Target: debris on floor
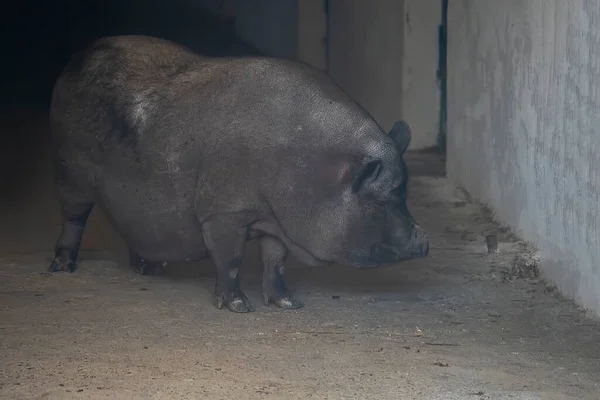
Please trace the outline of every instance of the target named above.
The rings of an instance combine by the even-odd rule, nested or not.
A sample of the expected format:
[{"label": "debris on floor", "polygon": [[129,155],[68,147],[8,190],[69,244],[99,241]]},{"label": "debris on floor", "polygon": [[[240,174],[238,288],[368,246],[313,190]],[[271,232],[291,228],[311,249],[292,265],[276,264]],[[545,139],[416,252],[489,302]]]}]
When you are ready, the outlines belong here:
[{"label": "debris on floor", "polygon": [[539,264],[540,257],[539,252],[536,251],[532,252],[525,252],[515,255],[510,264],[503,267],[500,271],[503,281],[513,281],[519,279],[529,279],[533,280],[538,279],[540,275]]}]

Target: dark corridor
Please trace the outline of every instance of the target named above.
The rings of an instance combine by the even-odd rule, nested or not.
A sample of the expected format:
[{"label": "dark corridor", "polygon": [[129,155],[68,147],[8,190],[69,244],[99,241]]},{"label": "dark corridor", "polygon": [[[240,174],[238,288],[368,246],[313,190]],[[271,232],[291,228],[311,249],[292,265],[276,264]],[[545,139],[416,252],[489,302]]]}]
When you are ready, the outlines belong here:
[{"label": "dark corridor", "polygon": [[177,0],[169,2],[132,0],[126,1],[113,0],[86,2],[63,0],[48,2],[29,0],[18,4],[12,15],[6,13],[4,23],[4,60],[2,72],[3,95],[1,101],[4,108],[44,106],[48,103],[53,83],[63,67],[72,55],[95,39],[104,36],[124,34],[143,34],[173,40],[203,54],[217,56],[256,54],[257,50],[237,39],[233,20],[209,14],[200,7],[183,0]]},{"label": "dark corridor", "polygon": [[[68,0],[49,2],[28,0],[17,4],[11,14],[5,12],[3,43],[4,54],[1,73],[0,120],[0,235],[0,252],[7,251],[11,253],[45,251],[53,247],[59,220],[53,183],[52,166],[49,151],[49,134],[47,111],[54,82],[72,55],[99,37],[122,34],[139,34],[155,36],[175,41],[200,53],[213,56],[245,55],[258,54],[256,49],[240,40],[236,34],[233,20],[209,14],[191,2],[183,0],[169,2],[133,0],[122,2],[113,0],[84,2]],[[111,236],[110,228],[106,227],[107,234],[98,238],[93,229],[87,237],[88,243],[98,243],[98,247],[107,247],[106,238]],[[99,231],[103,231],[101,222]]]}]

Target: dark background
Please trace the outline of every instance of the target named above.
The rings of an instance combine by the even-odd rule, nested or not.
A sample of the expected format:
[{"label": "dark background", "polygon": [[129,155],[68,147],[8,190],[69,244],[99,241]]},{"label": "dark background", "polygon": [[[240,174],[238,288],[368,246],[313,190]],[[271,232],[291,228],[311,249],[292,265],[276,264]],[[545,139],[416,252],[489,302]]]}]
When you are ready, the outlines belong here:
[{"label": "dark background", "polygon": [[[238,39],[235,32],[234,21],[209,14],[185,0],[168,1],[136,0],[123,1],[107,0],[69,0],[39,1],[27,0],[16,4],[12,10],[5,9],[0,18],[2,59],[0,76],[0,253],[51,251],[60,229],[60,218],[53,178],[51,158],[49,147],[48,108],[54,83],[71,56],[99,37],[122,34],[143,34],[173,40],[203,54],[217,56],[258,54],[257,50]],[[90,229],[84,237],[83,247],[107,248],[106,240],[112,240],[115,235],[107,224],[92,213]]]},{"label": "dark background", "polygon": [[250,54],[257,52],[254,48],[241,42],[236,36],[233,21],[208,14],[201,8],[185,1],[152,1],[132,0],[126,1],[104,0],[69,0],[39,1],[28,0],[17,3],[13,12],[4,12],[2,43],[2,92],[1,104],[3,108],[28,107],[35,106],[42,107],[48,104],[53,83],[72,54],[101,36],[124,34],[142,34],[156,36],[176,41],[204,54],[216,56]]}]

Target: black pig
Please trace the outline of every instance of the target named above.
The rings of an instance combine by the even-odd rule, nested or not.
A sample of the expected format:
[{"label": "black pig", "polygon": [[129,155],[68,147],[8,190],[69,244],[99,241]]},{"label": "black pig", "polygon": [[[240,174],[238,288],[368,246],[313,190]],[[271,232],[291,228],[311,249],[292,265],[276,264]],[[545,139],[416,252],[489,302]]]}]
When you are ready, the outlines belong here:
[{"label": "black pig", "polygon": [[259,57],[217,58],[202,57],[172,42],[145,36],[122,36],[102,38],[73,58],[55,84],[51,106],[51,124],[55,148],[56,172],[64,222],[50,271],[74,271],[83,230],[93,205],[98,204],[129,245],[133,266],[141,273],[154,273],[163,262],[203,259],[210,256],[217,268],[216,305],[237,312],[254,311],[240,287],[239,273],[245,240],[259,239],[264,268],[262,289],[265,303],[293,309],[302,306],[283,284],[283,267],[288,252],[310,266],[340,263],[365,269],[428,255],[428,238],[409,213],[406,203],[408,173],[402,157],[412,137],[407,123],[400,121],[386,135],[373,119],[322,72],[293,61]]}]

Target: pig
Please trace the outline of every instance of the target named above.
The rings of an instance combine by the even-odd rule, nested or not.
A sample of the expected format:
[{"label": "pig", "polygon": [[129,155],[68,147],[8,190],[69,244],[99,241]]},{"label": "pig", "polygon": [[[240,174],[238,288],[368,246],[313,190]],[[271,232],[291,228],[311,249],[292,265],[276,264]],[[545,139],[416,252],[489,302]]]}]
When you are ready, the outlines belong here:
[{"label": "pig", "polygon": [[298,309],[302,304],[284,282],[284,266],[288,253],[309,266],[344,265],[357,268],[372,268],[428,256],[429,238],[407,209],[408,171],[403,157],[412,137],[407,122],[399,120],[387,134],[358,103],[354,101],[322,71],[296,61],[263,56],[214,58],[199,55],[174,42],[149,36],[125,35],[100,38],[71,58],[53,86],[50,115],[56,182],[64,221],[49,271],[75,271],[82,236],[90,211],[97,204],[129,246],[131,266],[141,274],[157,274],[164,263],[210,258],[216,267],[216,308],[243,313],[255,310],[240,287],[240,271],[245,241],[258,239],[263,267],[262,296],[265,304],[287,309]]}]

